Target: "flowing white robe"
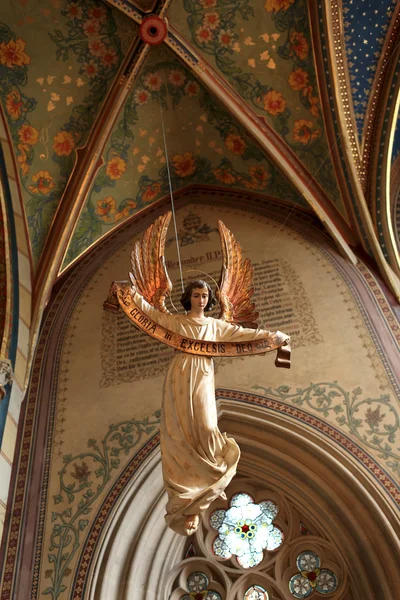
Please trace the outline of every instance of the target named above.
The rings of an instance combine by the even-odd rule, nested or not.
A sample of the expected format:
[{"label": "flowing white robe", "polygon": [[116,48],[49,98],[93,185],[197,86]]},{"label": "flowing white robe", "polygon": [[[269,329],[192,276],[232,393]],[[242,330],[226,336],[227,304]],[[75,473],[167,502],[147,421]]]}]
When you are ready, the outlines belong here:
[{"label": "flowing white robe", "polygon": [[[163,476],[168,498],[165,518],[168,526],[181,535],[191,535],[194,531],[185,529],[184,524],[187,516],[203,513],[215,498],[221,495],[236,473],[237,466],[240,456],[240,450],[234,439],[219,431],[216,408],[213,359],[177,351],[169,366],[164,385],[160,430]],[[134,300],[141,310],[157,323],[184,336],[195,339],[219,342],[244,342],[266,337],[269,332],[259,329],[255,330],[239,327],[211,317],[195,318],[179,314],[171,315],[161,313],[146,302],[140,294],[135,293]]]}]

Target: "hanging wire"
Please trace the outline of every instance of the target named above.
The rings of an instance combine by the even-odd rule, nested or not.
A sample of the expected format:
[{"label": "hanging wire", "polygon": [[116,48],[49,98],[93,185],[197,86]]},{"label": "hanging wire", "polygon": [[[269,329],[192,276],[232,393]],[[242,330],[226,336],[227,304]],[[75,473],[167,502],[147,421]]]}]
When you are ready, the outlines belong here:
[{"label": "hanging wire", "polygon": [[177,251],[181,282],[182,292],[183,293],[185,288],[184,287],[182,269],[177,228],[175,211],[171,178],[169,164],[168,152],[167,147],[163,115],[161,98],[159,93],[159,100],[161,120],[164,144],[165,153],[169,187],[171,203],[175,234]]},{"label": "hanging wire", "polygon": [[[177,251],[181,282],[182,292],[184,292],[184,288],[182,268],[176,219],[170,170],[165,130],[161,99],[159,92],[159,100],[161,121],[164,145],[168,178],[172,212],[174,225]],[[270,240],[268,245],[264,252],[266,254],[281,232],[290,217],[305,194],[301,193],[282,223],[272,240]],[[343,130],[335,139],[335,140],[329,148],[325,156],[317,169],[307,182],[306,187],[313,181],[320,170],[341,138],[344,134]],[[391,61],[400,43],[398,42],[388,58],[386,64]],[[218,290],[220,289],[215,279],[203,271],[197,270],[199,272],[211,278],[214,282]],[[170,298],[171,303],[177,313],[178,312],[172,301],[171,296]],[[196,271],[194,268],[185,272]],[[365,90],[365,97],[367,96],[367,92]],[[166,83],[164,82],[168,91]]]},{"label": "hanging wire", "polygon": [[201,270],[197,269],[189,269],[185,271],[186,273],[193,272],[197,272],[202,274],[210,278],[214,283],[219,293],[220,289],[220,288],[217,282],[212,276],[205,272]]}]

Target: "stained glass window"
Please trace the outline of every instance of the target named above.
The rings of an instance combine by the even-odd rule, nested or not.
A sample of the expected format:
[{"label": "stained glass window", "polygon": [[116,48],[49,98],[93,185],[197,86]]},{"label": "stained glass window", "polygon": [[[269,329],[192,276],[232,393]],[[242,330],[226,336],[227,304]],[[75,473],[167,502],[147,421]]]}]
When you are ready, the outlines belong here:
[{"label": "stained glass window", "polygon": [[244,600],[269,600],[269,598],[268,594],[265,589],[261,586],[257,585],[252,585],[246,592],[244,596]]},{"label": "stained glass window", "polygon": [[181,597],[181,600],[222,600],[220,594],[214,590],[208,589],[209,585],[209,580],[206,574],[200,571],[196,571],[191,573],[187,579],[187,589],[189,593]]},{"label": "stained glass window", "polygon": [[297,568],[301,571],[290,578],[289,583],[289,590],[294,597],[300,599],[307,598],[315,589],[322,594],[329,594],[336,591],[338,584],[336,575],[329,569],[320,568],[321,564],[319,556],[314,551],[305,551],[298,555],[296,562]]},{"label": "stained glass window", "polygon": [[234,554],[238,562],[243,568],[249,568],[257,565],[263,560],[263,550],[271,551],[276,549],[283,543],[283,532],[271,523],[278,513],[278,508],[270,499],[256,504],[250,494],[240,493],[231,497],[230,508],[226,510],[218,509],[210,515],[210,523],[212,528],[219,532],[213,543],[213,551],[219,558],[228,559]]}]

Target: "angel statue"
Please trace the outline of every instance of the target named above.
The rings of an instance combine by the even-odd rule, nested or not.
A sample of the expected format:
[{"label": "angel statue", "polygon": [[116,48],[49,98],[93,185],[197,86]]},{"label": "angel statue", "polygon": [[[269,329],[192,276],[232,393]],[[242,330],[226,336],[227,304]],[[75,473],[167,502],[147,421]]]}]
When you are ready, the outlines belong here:
[{"label": "angel statue", "polygon": [[[171,213],[167,213],[156,220],[146,231],[141,242],[136,242],[131,257],[131,286],[126,282],[114,283],[105,306],[115,305],[115,296],[130,319],[145,332],[176,349],[176,353],[169,366],[164,383],[160,432],[163,478],[168,497],[165,519],[169,527],[179,534],[187,536],[193,534],[199,525],[201,515],[217,497],[226,499],[225,490],[235,474],[240,456],[240,450],[235,440],[219,430],[215,397],[213,356],[242,356],[246,354],[259,354],[278,349],[277,366],[290,367],[290,337],[284,333],[255,329],[258,315],[251,301],[253,270],[249,259],[244,259],[241,246],[220,220],[218,224],[223,254],[222,271],[216,298],[209,284],[201,279],[190,281],[180,300],[187,314],[171,314],[164,303],[173,288],[167,273],[164,258],[165,240]],[[221,307],[219,318],[206,316],[218,300]]]}]

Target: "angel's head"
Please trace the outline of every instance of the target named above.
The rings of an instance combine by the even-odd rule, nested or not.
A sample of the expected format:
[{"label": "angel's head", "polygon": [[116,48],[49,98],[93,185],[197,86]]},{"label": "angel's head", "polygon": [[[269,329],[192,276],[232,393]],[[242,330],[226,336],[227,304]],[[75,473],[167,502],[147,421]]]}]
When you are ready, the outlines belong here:
[{"label": "angel's head", "polygon": [[180,300],[182,305],[187,312],[191,310],[192,306],[192,298],[203,296],[207,292],[207,302],[204,308],[204,312],[209,311],[216,305],[217,301],[213,292],[210,286],[206,281],[202,280],[192,280],[186,287],[184,292]]}]

